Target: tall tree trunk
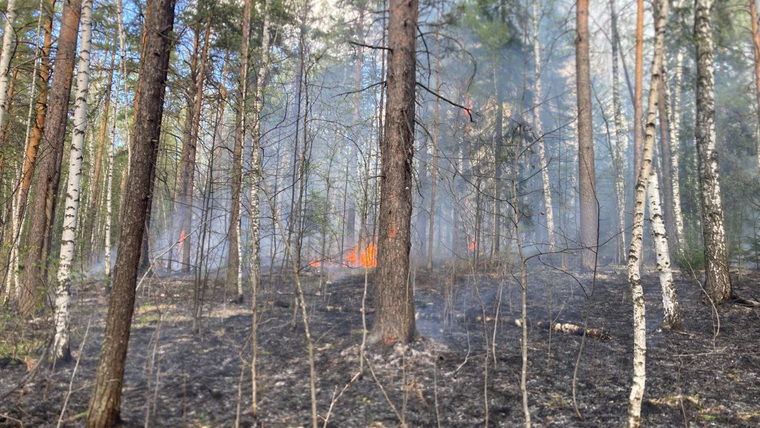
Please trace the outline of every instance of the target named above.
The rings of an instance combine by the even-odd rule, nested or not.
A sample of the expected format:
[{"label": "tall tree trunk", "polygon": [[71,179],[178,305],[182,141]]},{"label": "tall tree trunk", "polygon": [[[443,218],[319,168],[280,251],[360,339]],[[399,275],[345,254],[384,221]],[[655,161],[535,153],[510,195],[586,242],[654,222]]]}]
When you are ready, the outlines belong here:
[{"label": "tall tree trunk", "polygon": [[[431,271],[433,266],[434,244],[435,221],[436,215],[436,196],[438,176],[438,166],[439,156],[438,152],[439,138],[440,99],[436,96],[434,110],[432,146],[432,158],[430,182],[430,197],[429,220],[427,251],[427,268]],[[436,91],[440,91],[440,36],[437,32],[435,37],[436,45]]]},{"label": "tall tree trunk", "polygon": [[[357,247],[363,244],[357,239],[356,214],[356,199],[359,192],[356,185],[358,178],[356,164],[358,157],[358,145],[359,141],[352,142],[349,152],[350,156],[348,164],[348,186],[349,194],[345,196],[347,200],[346,219],[346,232],[353,246]],[[361,47],[357,47],[357,55],[355,63],[355,90],[357,91],[354,95],[354,109],[352,125],[358,136],[362,134],[356,130],[360,119],[360,109],[362,81],[363,52]],[[364,6],[362,2],[357,2],[358,11],[357,34],[357,39],[360,44],[364,44]]]},{"label": "tall tree trunk", "polygon": [[40,158],[36,170],[37,178],[35,186],[33,211],[35,215],[31,219],[27,241],[27,253],[22,276],[22,291],[19,301],[20,311],[26,315],[31,315],[39,302],[41,284],[47,284],[46,271],[47,257],[50,250],[49,233],[53,220],[60,176],[60,168],[63,154],[73,72],[76,56],[76,49],[82,0],[65,0],[57,49],[49,102],[49,111],[45,121]]},{"label": "tall tree trunk", "polygon": [[756,135],[757,141],[756,145],[757,167],[759,175],[760,173],[760,32],[758,28],[758,20],[756,0],[749,0],[749,8],[751,20],[751,26],[753,47],[754,67],[756,96],[757,106],[758,122],[756,126]]},{"label": "tall tree trunk", "polygon": [[652,64],[652,75],[648,103],[645,138],[642,150],[642,159],[635,186],[634,212],[628,261],[628,276],[633,304],[633,328],[634,332],[633,369],[633,380],[629,400],[628,419],[629,427],[639,427],[641,423],[641,408],[646,380],[646,332],[645,303],[640,270],[643,245],[643,234],[647,184],[652,168],[657,111],[658,93],[662,82],[660,75],[662,68],[668,5],[667,0],[655,0],[655,37],[654,56]]},{"label": "tall tree trunk", "polygon": [[183,194],[185,206],[183,225],[183,229],[185,232],[185,239],[183,243],[183,269],[186,270],[190,268],[191,262],[191,249],[192,223],[194,199],[194,185],[196,162],[197,142],[198,144],[203,98],[203,93],[205,85],[205,71],[210,49],[211,19],[209,16],[206,23],[203,46],[200,60],[192,122],[186,174],[187,181],[183,183]]},{"label": "tall tree trunk", "polygon": [[697,55],[697,77],[696,98],[697,114],[695,134],[698,154],[698,166],[701,197],[705,268],[705,290],[714,303],[720,303],[732,297],[732,286],[729,274],[728,254],[724,226],[719,174],[718,156],[716,148],[713,47],[710,12],[712,7],[712,0],[697,0],[695,14],[695,31]]},{"label": "tall tree trunk", "polygon": [[36,113],[34,125],[27,145],[22,172],[22,181],[20,189],[20,197],[17,209],[19,223],[23,220],[33,175],[46,117],[48,104],[49,81],[51,72],[49,58],[52,42],[52,29],[53,25],[55,0],[49,0],[45,9],[39,12],[45,15],[44,37],[40,52],[40,61],[37,75],[39,82],[39,90],[35,107]]},{"label": "tall tree trunk", "polygon": [[[13,26],[16,14],[16,0],[8,0],[6,8],[6,13],[2,45],[2,49],[0,52],[0,126],[2,126],[5,112],[7,107],[6,102],[8,94],[10,63],[15,50],[12,47],[15,32]],[[0,141],[0,149],[1,151],[6,141]]]},{"label": "tall tree trunk", "polygon": [[87,424],[89,428],[114,426],[119,422],[121,394],[127,349],[135,300],[135,289],[143,235],[145,228],[145,215],[150,204],[153,185],[150,181],[155,164],[160,134],[167,74],[174,17],[174,0],[149,0],[147,5],[145,46],[142,55],[142,73],[140,77],[140,89],[133,131],[134,153],[132,158],[119,242],[118,257],[114,278],[113,292],[110,299],[100,362],[89,408]]},{"label": "tall tree trunk", "polygon": [[542,126],[540,116],[542,99],[541,86],[541,69],[540,44],[538,22],[538,0],[533,0],[533,39],[534,71],[535,85],[533,94],[534,114],[534,130],[537,136],[538,140],[539,161],[542,175],[546,222],[549,247],[549,251],[554,251],[556,243],[554,231],[554,218],[549,174],[546,156],[545,141],[542,134]]},{"label": "tall tree trunk", "polygon": [[634,166],[633,170],[634,176],[634,183],[638,183],[638,176],[642,159],[643,141],[643,130],[642,121],[643,117],[642,104],[643,74],[643,50],[644,36],[643,32],[644,22],[644,0],[637,0],[636,40],[635,53],[634,94],[633,104],[634,110]]},{"label": "tall tree trunk", "polygon": [[[108,148],[108,159],[106,177],[106,193],[105,198],[106,208],[106,212],[104,224],[104,276],[107,280],[106,289],[111,290],[111,232],[112,218],[114,158],[115,144],[117,133],[117,122],[120,103],[120,93],[122,81],[126,90],[126,51],[125,38],[123,24],[123,13],[122,0],[116,0],[117,12],[117,28],[119,43],[119,69],[114,100],[113,117],[111,132],[111,136]],[[136,97],[139,95],[139,81]],[[143,63],[141,63],[140,71],[142,72]],[[126,192],[121,195],[124,197]]]},{"label": "tall tree trunk", "polygon": [[243,299],[241,253],[240,232],[241,227],[242,175],[243,148],[245,135],[246,119],[246,108],[249,48],[251,12],[251,0],[244,0],[240,60],[234,141],[231,198],[231,212],[228,233],[229,237],[227,267],[226,282],[227,286],[233,287],[237,292],[236,302],[242,303]]},{"label": "tall tree trunk", "polygon": [[492,251],[494,255],[498,254],[501,250],[500,246],[501,242],[501,223],[500,219],[501,215],[501,206],[500,199],[502,175],[503,170],[502,161],[505,157],[504,150],[504,127],[503,123],[504,115],[504,104],[503,93],[499,79],[500,72],[498,66],[501,62],[497,60],[498,55],[493,55],[492,60],[494,67],[494,93],[497,105],[496,112],[494,136],[494,189],[494,241]]},{"label": "tall tree trunk", "polygon": [[261,156],[261,114],[264,104],[264,86],[268,71],[269,39],[269,13],[266,0],[261,0],[258,9],[258,14],[263,20],[260,51],[253,109],[251,167],[251,175],[252,179],[250,191],[251,214],[250,223],[251,256],[250,263],[250,280],[252,296],[251,304],[252,308],[252,361],[251,365],[252,385],[252,412],[255,417],[258,411],[257,391],[257,360],[258,294],[261,283],[260,238],[260,189],[263,171]]},{"label": "tall tree trunk", "polygon": [[[677,55],[676,86],[676,100],[675,105],[671,108],[671,97],[669,81],[666,77],[663,81],[663,87],[665,111],[669,124],[669,138],[671,143],[669,160],[664,160],[664,162],[669,162],[671,173],[670,181],[665,180],[666,183],[670,182],[670,196],[672,199],[672,206],[673,218],[676,235],[677,251],[683,251],[685,247],[684,224],[680,201],[679,159],[680,139],[680,113],[678,110],[680,107],[680,90],[682,75],[682,69],[683,55],[682,48],[679,47]],[[683,4],[683,0],[680,0],[679,4]],[[663,72],[663,76],[667,76],[667,73]]]},{"label": "tall tree trunk", "polygon": [[612,40],[611,44],[612,48],[612,96],[614,116],[615,140],[616,141],[613,156],[613,161],[615,172],[615,190],[617,207],[618,233],[618,256],[621,264],[625,258],[625,249],[626,245],[625,234],[625,212],[626,208],[625,197],[624,170],[624,154],[627,150],[628,144],[628,130],[622,110],[622,105],[619,88],[619,52],[618,48],[619,38],[617,23],[617,14],[615,8],[615,0],[610,0]]},{"label": "tall tree trunk", "polygon": [[[13,30],[13,25],[16,20],[16,0],[8,0],[8,4],[5,9],[5,28],[3,31],[3,42],[2,51],[0,51],[0,127],[3,123],[3,117],[7,108],[6,103],[8,95],[8,85],[11,61],[15,50],[12,48],[14,31]],[[1,151],[6,141],[0,141],[0,149]]]},{"label": "tall tree trunk", "polygon": [[[98,137],[98,142],[94,160],[94,165],[91,171],[92,177],[90,188],[90,199],[87,214],[84,220],[92,225],[91,229],[91,238],[96,236],[97,227],[93,227],[98,223],[95,221],[100,204],[99,197],[103,158],[103,153],[105,149],[108,132],[109,117],[111,106],[111,92],[113,88],[113,79],[116,54],[111,57],[111,64],[108,75],[105,91],[105,100],[102,112],[101,121]],[[96,241],[92,238],[91,243]]]},{"label": "tall tree trunk", "polygon": [[379,219],[378,270],[375,291],[376,313],[371,338],[374,343],[389,344],[394,342],[409,343],[416,334],[413,289],[409,282],[410,222],[412,210],[412,170],[415,105],[415,63],[418,0],[391,0],[389,9],[388,66],[386,78],[387,96],[384,144],[382,150],[381,196]]},{"label": "tall tree trunk", "polygon": [[[666,63],[667,62],[664,58],[662,66],[661,75],[662,81],[659,93],[658,110],[660,138],[659,139],[660,167],[663,183],[671,183],[673,175],[671,159],[672,155],[670,127],[667,105],[667,100],[665,96],[665,88],[667,87],[668,75]],[[677,238],[677,232],[675,224],[675,217],[673,205],[672,186],[664,185],[663,197],[667,202],[662,209],[667,236],[673,238]]]},{"label": "tall tree trunk", "polygon": [[[186,238],[189,232],[184,229],[185,212],[191,208],[186,205],[186,198],[187,184],[190,179],[191,163],[191,146],[192,134],[196,92],[198,83],[197,73],[197,65],[201,47],[200,30],[195,30],[194,34],[192,51],[189,70],[189,88],[186,92],[187,106],[182,132],[182,144],[174,191],[172,232],[177,234],[177,258],[181,259]],[[173,257],[170,252],[167,269],[172,270]],[[189,265],[180,266],[181,270],[189,269]]]},{"label": "tall tree trunk", "polygon": [[668,244],[668,240],[662,216],[662,210],[657,173],[653,168],[648,179],[648,186],[650,221],[652,224],[652,232],[656,255],[656,267],[660,274],[660,282],[662,290],[662,294],[663,310],[664,314],[662,324],[663,328],[678,330],[681,328],[681,319],[678,299],[671,268],[670,255]]},{"label": "tall tree trunk", "polygon": [[579,178],[580,228],[582,251],[581,269],[592,270],[596,260],[598,229],[598,207],[596,194],[594,156],[590,72],[589,46],[590,38],[588,28],[588,0],[578,0],[576,5],[577,15],[576,62],[577,95],[578,113]]},{"label": "tall tree trunk", "polygon": [[57,279],[54,320],[55,332],[53,355],[54,359],[68,360],[71,355],[69,348],[69,316],[71,273],[76,237],[77,220],[80,196],[84,142],[87,124],[87,99],[89,87],[90,61],[93,4],[92,0],[83,0],[81,16],[81,38],[80,53],[77,70],[77,86],[74,119],[74,125],[70,153],[68,179],[65,201],[64,219]]}]

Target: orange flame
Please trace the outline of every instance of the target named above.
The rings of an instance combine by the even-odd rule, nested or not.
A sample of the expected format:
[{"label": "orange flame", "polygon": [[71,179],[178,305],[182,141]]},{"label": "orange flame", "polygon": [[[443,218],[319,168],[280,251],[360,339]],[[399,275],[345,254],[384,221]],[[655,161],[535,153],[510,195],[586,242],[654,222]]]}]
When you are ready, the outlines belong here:
[{"label": "orange flame", "polygon": [[354,248],[349,252],[346,260],[349,267],[359,267],[372,268],[377,266],[376,253],[376,247],[373,243],[369,243],[361,252],[358,246]]},{"label": "orange flame", "polygon": [[183,228],[181,231],[180,237],[178,241],[178,245],[177,247],[179,252],[181,251],[183,246],[183,242],[185,239],[186,238],[185,231]]},{"label": "orange flame", "polygon": [[475,239],[474,238],[470,241],[468,249],[471,251],[474,251],[476,249],[476,245],[477,243]]}]

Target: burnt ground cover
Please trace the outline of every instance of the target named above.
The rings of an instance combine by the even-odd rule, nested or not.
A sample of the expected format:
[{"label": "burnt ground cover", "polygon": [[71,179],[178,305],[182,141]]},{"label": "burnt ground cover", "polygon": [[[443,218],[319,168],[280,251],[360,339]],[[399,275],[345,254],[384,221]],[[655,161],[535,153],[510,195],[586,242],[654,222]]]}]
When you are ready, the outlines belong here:
[{"label": "burnt ground cover", "polygon": [[[408,426],[483,427],[487,414],[489,426],[517,426],[523,423],[520,388],[520,330],[513,321],[520,316],[520,290],[512,275],[461,269],[456,274],[450,269],[415,274],[417,325],[422,338],[410,346],[368,350],[365,374],[352,380],[359,368],[359,346],[362,336],[361,304],[365,277],[361,272],[332,272],[333,281],[321,290],[316,276],[304,279],[309,321],[314,343],[318,414],[334,427],[397,427],[401,417]],[[293,282],[265,278],[258,333],[259,414],[255,420],[250,411],[250,295],[242,306],[228,303],[220,282],[209,285],[200,334],[193,334],[191,310],[193,284],[189,279],[173,276],[153,279],[139,290],[131,337],[122,402],[122,416],[126,426],[234,426],[238,413],[240,426],[285,427],[310,425],[309,367],[302,321],[293,329]],[[528,394],[532,420],[536,426],[624,427],[631,379],[632,337],[632,311],[625,271],[607,269],[598,273],[595,285],[591,274],[570,274],[535,266],[528,280],[529,340]],[[658,278],[651,272],[644,276],[648,324],[647,382],[643,415],[644,426],[760,426],[760,309],[730,304],[714,309],[702,300],[698,281],[685,275],[676,275],[684,322],[683,332],[660,331],[661,307]],[[100,282],[80,283],[74,292],[72,350],[78,361],[51,368],[42,364],[31,379],[0,402],[0,426],[57,426],[83,426],[96,369],[107,306]],[[39,351],[21,343],[42,345],[51,327],[49,318],[22,322],[5,313],[0,330],[0,395],[14,388],[36,362]],[[549,331],[547,320],[582,325],[587,308],[589,327],[604,329],[611,337],[603,340],[586,339],[575,379],[579,417],[572,404],[572,380],[582,336]],[[760,273],[744,271],[734,277],[736,289],[746,297],[760,297]]]}]

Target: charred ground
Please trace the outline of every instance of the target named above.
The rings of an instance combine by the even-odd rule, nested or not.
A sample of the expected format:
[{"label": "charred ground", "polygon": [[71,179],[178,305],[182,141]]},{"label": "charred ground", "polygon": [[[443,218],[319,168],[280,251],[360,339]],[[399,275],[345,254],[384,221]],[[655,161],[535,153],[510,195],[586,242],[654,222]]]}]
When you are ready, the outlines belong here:
[{"label": "charred ground", "polygon": [[[255,421],[250,413],[250,305],[231,305],[220,284],[210,286],[200,335],[192,334],[192,282],[176,276],[153,280],[140,289],[130,343],[121,414],[126,426],[234,426],[239,404],[241,426],[289,427],[310,425],[309,371],[302,320],[293,330],[293,282],[266,278],[258,328],[260,413]],[[474,269],[416,272],[417,327],[423,338],[409,347],[394,346],[369,352],[366,373],[352,382],[331,408],[330,427],[397,426],[399,413],[409,426],[483,426],[488,411],[489,426],[518,426],[523,420],[520,397],[520,330],[513,321],[520,317],[520,289],[509,275],[476,273]],[[532,419],[537,426],[624,426],[631,378],[632,333],[631,304],[625,272],[610,270],[598,273],[595,284],[591,274],[573,275],[549,269],[533,269],[528,286],[530,320],[528,388]],[[660,331],[660,288],[655,274],[645,275],[648,325],[647,386],[643,414],[645,426],[756,426],[760,424],[760,309],[731,304],[714,309],[703,301],[698,281],[685,275],[676,276],[684,323],[683,332]],[[80,360],[72,383],[75,362],[53,368],[42,365],[31,380],[0,402],[0,426],[55,426],[68,395],[62,426],[83,426],[97,364],[107,304],[98,281],[77,287],[72,321],[74,356]],[[361,305],[365,277],[361,271],[344,272],[321,291],[317,276],[305,280],[310,327],[315,340],[318,411],[325,418],[331,403],[358,371],[362,328]],[[49,319],[21,322],[6,313],[0,333],[3,357],[0,361],[0,393],[10,390],[26,375],[50,330]],[[612,336],[609,340],[586,339],[577,374],[577,399],[581,420],[572,405],[572,379],[582,337],[549,331],[543,325],[549,320],[582,325],[588,307],[588,327],[604,329]],[[760,273],[743,271],[734,278],[737,291],[748,297],[760,296]]]}]

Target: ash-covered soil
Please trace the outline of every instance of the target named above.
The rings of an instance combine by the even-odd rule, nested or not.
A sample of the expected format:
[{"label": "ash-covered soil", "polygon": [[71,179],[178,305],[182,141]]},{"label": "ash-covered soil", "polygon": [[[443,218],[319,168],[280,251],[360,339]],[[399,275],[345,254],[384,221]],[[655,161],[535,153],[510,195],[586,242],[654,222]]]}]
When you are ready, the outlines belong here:
[{"label": "ash-covered soil", "polygon": [[[394,427],[402,420],[410,427],[457,427],[484,426],[513,427],[524,423],[520,389],[521,331],[513,322],[520,317],[520,288],[511,272],[480,274],[468,269],[416,273],[417,326],[422,338],[411,346],[369,350],[363,376],[355,377],[360,367],[359,349],[363,328],[361,306],[365,278],[362,272],[333,272],[333,282],[321,290],[317,276],[305,278],[308,321],[314,339],[317,407],[321,426],[327,416],[331,427]],[[139,290],[129,350],[122,403],[122,416],[126,426],[234,426],[238,414],[240,426],[286,427],[311,425],[308,351],[299,310],[297,328],[293,329],[293,281],[267,279],[260,301],[258,369],[259,412],[255,420],[251,413],[251,325],[250,294],[243,305],[230,304],[220,283],[209,285],[199,334],[193,334],[192,310],[193,282],[176,276],[156,280]],[[591,274],[570,274],[535,266],[528,279],[529,324],[527,390],[533,425],[609,427],[626,425],[632,362],[632,309],[625,271],[606,270],[598,274],[595,285]],[[676,276],[684,326],[681,332],[660,331],[661,299],[658,277],[651,272],[644,277],[648,324],[647,383],[643,411],[644,427],[760,426],[760,309],[731,304],[714,309],[702,301],[699,282],[683,275]],[[60,418],[63,426],[84,426],[91,385],[95,377],[107,303],[101,293],[103,283],[81,283],[74,292],[73,354],[80,361],[53,368],[43,366],[29,382],[0,402],[0,426],[56,426]],[[577,369],[575,396],[579,413],[573,407],[573,376],[582,336],[549,331],[549,321],[582,325],[588,309],[588,327],[606,330],[612,338],[606,340],[586,339]],[[20,337],[42,339],[50,332],[50,320],[14,322],[6,314],[0,335],[5,350]],[[14,387],[35,363],[34,359],[0,359],[0,395]],[[745,297],[760,298],[760,274],[744,271],[734,278],[737,290]],[[372,298],[367,299],[367,324],[372,327]]]}]

